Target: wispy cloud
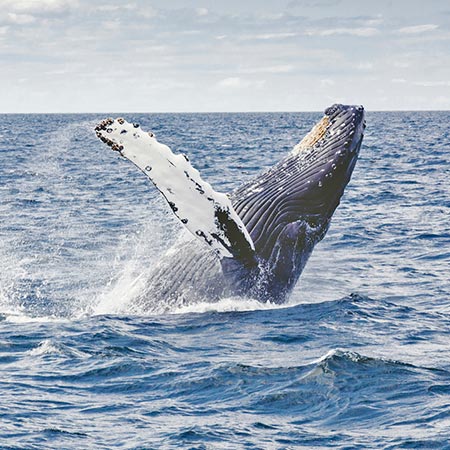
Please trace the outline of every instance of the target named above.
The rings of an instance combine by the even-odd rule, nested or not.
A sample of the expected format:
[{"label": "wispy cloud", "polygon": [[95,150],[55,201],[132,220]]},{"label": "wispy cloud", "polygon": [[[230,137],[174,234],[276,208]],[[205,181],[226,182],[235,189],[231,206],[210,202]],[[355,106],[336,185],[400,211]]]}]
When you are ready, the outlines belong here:
[{"label": "wispy cloud", "polygon": [[383,17],[380,15],[375,16],[377,17],[372,17],[365,19],[363,19],[361,24],[363,25],[372,27],[381,25],[384,21]]},{"label": "wispy cloud", "polygon": [[435,24],[422,24],[424,25],[409,26],[398,29],[398,33],[403,34],[418,34],[427,32],[435,30],[439,27]]},{"label": "wispy cloud", "polygon": [[126,3],[124,4],[120,4],[116,5],[112,4],[104,4],[96,5],[98,4],[93,5],[93,9],[94,7],[97,11],[104,12],[113,12],[126,10],[131,11],[131,10],[135,10],[139,7],[134,3]]},{"label": "wispy cloud", "polygon": [[411,61],[404,59],[398,59],[400,60],[395,60],[392,62],[392,66],[396,68],[402,69],[406,69],[410,67],[411,67],[412,64]]},{"label": "wispy cloud", "polygon": [[8,13],[7,16],[8,21],[11,23],[19,25],[24,25],[32,23],[36,21],[36,19],[33,15],[27,14]]},{"label": "wispy cloud", "polygon": [[295,66],[288,64],[283,65],[266,66],[252,67],[248,67],[240,68],[238,71],[243,74],[248,74],[267,73],[274,74],[289,73],[295,70]]},{"label": "wispy cloud", "polygon": [[288,8],[298,8],[296,7],[302,8],[306,7],[317,8],[322,8],[334,6],[338,5],[343,1],[341,0],[291,0],[288,4]]},{"label": "wispy cloud", "polygon": [[335,85],[335,81],[331,79],[321,79],[320,81],[320,85],[323,87],[328,87],[333,86]]},{"label": "wispy cloud", "polygon": [[266,33],[250,35],[243,35],[240,40],[271,40],[284,39],[297,36],[299,34],[295,32],[277,32],[279,33],[273,32],[275,33]]},{"label": "wispy cloud", "polygon": [[362,71],[369,71],[373,70],[374,66],[375,65],[371,62],[360,62],[355,65],[355,67],[356,69]]},{"label": "wispy cloud", "polygon": [[442,80],[440,81],[418,81],[411,83],[415,86],[430,87],[446,87],[450,86],[450,81],[446,80]]},{"label": "wispy cloud", "polygon": [[78,5],[78,0],[2,0],[2,8],[4,8],[19,12],[32,13],[55,12],[61,12]]},{"label": "wispy cloud", "polygon": [[232,89],[241,88],[248,88],[250,87],[259,89],[263,87],[265,83],[265,80],[250,80],[244,79],[240,77],[230,77],[223,79],[216,84],[220,88]]},{"label": "wispy cloud", "polygon": [[207,16],[209,12],[210,11],[206,8],[197,8],[196,11],[197,15],[201,17],[203,16]]},{"label": "wispy cloud", "polygon": [[364,37],[368,37],[373,36],[379,33],[379,29],[372,27],[360,27],[358,28],[341,28],[323,29],[319,29],[309,30],[305,32],[306,35],[315,36],[321,36],[344,35],[357,36]]}]

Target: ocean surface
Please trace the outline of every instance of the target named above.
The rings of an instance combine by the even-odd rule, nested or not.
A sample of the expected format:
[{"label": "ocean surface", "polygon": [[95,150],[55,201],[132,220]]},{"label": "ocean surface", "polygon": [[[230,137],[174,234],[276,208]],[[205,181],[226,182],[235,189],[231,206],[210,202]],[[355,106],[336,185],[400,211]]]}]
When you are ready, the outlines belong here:
[{"label": "ocean surface", "polygon": [[[95,138],[94,125],[103,118],[122,114],[74,115],[0,115],[0,449],[310,449],[321,448],[354,449],[450,449],[450,112],[368,112],[366,134],[357,166],[325,239],[317,246],[288,303],[282,307],[240,298],[226,298],[215,304],[196,304],[161,315],[130,310],[129,304],[144,289],[160,256],[176,241],[182,229],[159,194],[142,173]],[[140,123],[176,152],[184,152],[216,190],[227,193],[274,163],[290,150],[322,115],[318,113],[209,114],[123,114],[128,120]]]}]

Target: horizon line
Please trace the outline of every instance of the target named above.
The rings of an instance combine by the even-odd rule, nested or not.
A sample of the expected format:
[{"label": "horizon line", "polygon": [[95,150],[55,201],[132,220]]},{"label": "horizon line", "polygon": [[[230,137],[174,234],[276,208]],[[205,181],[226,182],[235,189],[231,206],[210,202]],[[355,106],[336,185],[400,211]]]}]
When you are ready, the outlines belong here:
[{"label": "horizon line", "polygon": [[[61,115],[88,114],[92,115],[103,114],[251,114],[258,113],[262,114],[267,113],[323,113],[323,110],[256,110],[215,111],[122,111],[119,110],[115,111],[101,111],[89,112],[85,111],[53,112],[45,112],[41,111],[37,112],[0,112],[0,115],[33,115],[31,114],[40,115]],[[450,112],[450,109],[377,109],[373,110],[364,108],[366,112],[372,112],[376,113],[381,112]]]}]

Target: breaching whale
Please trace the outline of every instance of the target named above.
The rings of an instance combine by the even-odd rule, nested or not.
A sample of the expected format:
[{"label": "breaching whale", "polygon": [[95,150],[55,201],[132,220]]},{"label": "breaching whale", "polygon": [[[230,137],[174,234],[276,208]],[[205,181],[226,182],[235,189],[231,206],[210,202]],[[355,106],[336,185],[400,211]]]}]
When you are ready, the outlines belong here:
[{"label": "breaching whale", "polygon": [[295,285],[314,247],[324,236],[353,171],[362,142],[365,124],[363,107],[335,104],[325,110],[324,116],[288,155],[275,165],[228,195],[216,192],[191,165],[186,155],[174,155],[169,147],[158,142],[152,133],[143,131],[138,124],[131,124],[121,118],[104,120],[95,129],[99,138],[142,170],[164,196],[175,215],[190,232],[189,238],[179,241],[159,262],[153,273],[147,289],[136,301],[143,310],[148,299],[161,302],[160,310],[201,301],[214,301],[231,296],[243,296],[265,302],[284,303]]}]

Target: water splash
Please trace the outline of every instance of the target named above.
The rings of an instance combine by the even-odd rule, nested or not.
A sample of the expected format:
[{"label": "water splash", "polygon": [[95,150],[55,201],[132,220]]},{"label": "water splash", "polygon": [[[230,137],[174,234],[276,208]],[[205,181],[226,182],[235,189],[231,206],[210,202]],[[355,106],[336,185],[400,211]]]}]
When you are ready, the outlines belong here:
[{"label": "water splash", "polygon": [[127,236],[123,236],[117,247],[116,252],[111,262],[111,276],[103,288],[96,295],[88,312],[94,314],[108,314],[133,313],[133,301],[144,294],[151,279],[151,275],[158,261],[158,257],[166,248],[170,241],[165,241],[163,225],[158,220],[149,220],[138,226],[139,230],[135,233]]}]

